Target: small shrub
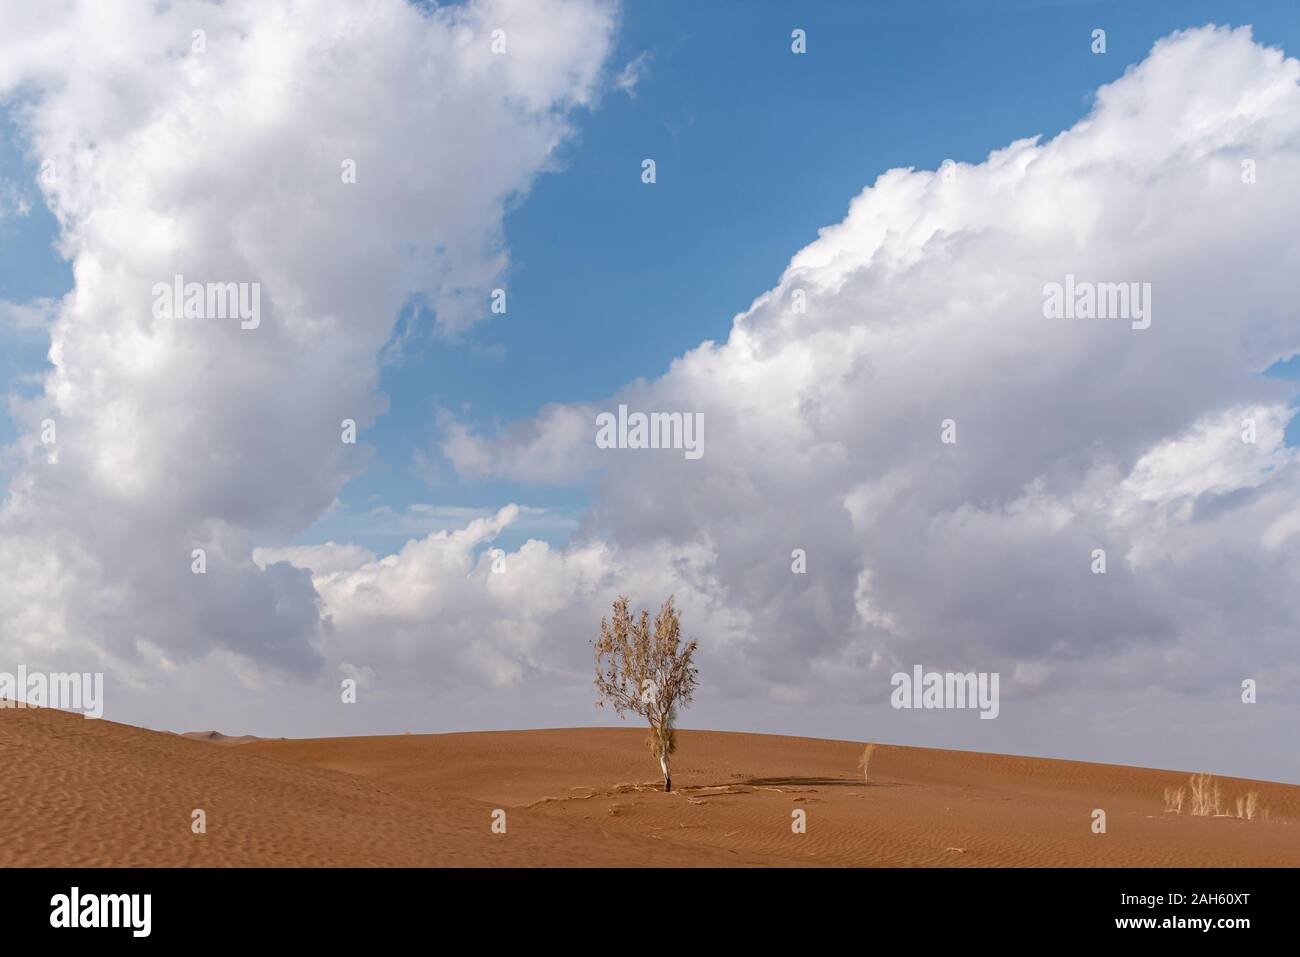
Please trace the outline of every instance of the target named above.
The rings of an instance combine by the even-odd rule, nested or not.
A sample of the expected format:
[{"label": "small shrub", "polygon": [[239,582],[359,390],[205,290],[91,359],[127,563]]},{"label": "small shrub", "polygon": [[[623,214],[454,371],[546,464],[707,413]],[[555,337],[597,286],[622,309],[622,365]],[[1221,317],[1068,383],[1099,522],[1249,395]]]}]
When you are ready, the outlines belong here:
[{"label": "small shrub", "polygon": [[862,770],[865,784],[870,784],[870,763],[877,747],[876,742],[870,742],[866,746],[862,755],[858,763],[859,768]]},{"label": "small shrub", "polygon": [[1190,784],[1191,802],[1190,815],[1195,816],[1214,816],[1218,811],[1220,800],[1219,787],[1210,774],[1203,772],[1191,775]]},{"label": "small shrub", "polygon": [[1164,789],[1165,807],[1165,811],[1180,814],[1182,813],[1184,803],[1186,795],[1186,787],[1181,787],[1175,788],[1169,787]]}]

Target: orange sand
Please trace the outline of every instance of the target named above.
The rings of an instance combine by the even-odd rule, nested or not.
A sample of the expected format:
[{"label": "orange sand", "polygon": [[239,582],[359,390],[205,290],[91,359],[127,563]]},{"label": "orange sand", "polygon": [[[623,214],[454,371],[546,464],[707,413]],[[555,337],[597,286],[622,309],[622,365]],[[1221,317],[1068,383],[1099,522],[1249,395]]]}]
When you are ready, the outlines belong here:
[{"label": "orange sand", "polygon": [[[1163,789],[1187,784],[1187,773],[1095,764],[881,745],[873,756],[869,786],[855,767],[864,746],[850,742],[720,732],[680,731],[672,794],[656,790],[657,768],[644,747],[645,732],[632,727],[296,740],[260,740],[224,746],[49,710],[0,710],[0,866],[263,865],[618,865],[1149,866],[1300,865],[1300,787],[1219,777],[1225,811],[1252,790],[1270,820],[1194,817],[1164,812]],[[1091,833],[1093,808],[1107,811],[1107,834]],[[191,833],[192,810],[206,811],[207,833]],[[807,832],[791,833],[792,810],[806,810]],[[506,834],[491,831],[493,809],[506,811]]]}]

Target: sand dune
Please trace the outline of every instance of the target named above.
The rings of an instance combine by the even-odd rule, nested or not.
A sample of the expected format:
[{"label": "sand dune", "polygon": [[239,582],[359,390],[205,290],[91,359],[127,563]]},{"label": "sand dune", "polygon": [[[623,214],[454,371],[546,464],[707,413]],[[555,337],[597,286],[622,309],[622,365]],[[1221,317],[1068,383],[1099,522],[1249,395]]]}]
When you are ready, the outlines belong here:
[{"label": "sand dune", "polygon": [[[1187,785],[1187,773],[1063,761],[889,746],[876,750],[869,786],[856,769],[861,743],[720,732],[681,731],[672,795],[660,792],[639,728],[581,729],[299,740],[260,740],[227,746],[52,711],[0,710],[0,865],[453,865],[722,865],[1153,866],[1300,865],[1300,787],[1218,778],[1225,810],[1250,791],[1257,792],[1260,811],[1255,821],[1166,813],[1163,789]],[[1091,833],[1093,808],[1107,811],[1107,834]],[[792,810],[806,811],[807,832],[791,833]],[[206,813],[206,834],[191,833],[194,809]],[[491,833],[493,810],[506,814],[506,834]]]},{"label": "sand dune", "polygon": [[227,735],[214,730],[206,731],[183,732],[180,736],[194,740],[198,740],[217,744],[228,745],[245,744],[264,739],[253,735]]}]

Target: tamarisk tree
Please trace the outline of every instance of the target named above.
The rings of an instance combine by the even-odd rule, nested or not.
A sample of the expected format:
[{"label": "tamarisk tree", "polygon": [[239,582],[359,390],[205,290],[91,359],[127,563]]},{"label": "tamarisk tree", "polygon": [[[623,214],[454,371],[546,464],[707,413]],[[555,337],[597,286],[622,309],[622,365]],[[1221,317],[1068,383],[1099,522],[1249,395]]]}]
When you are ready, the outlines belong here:
[{"label": "tamarisk tree", "polygon": [[596,684],[599,694],[598,705],[611,704],[621,719],[627,711],[645,717],[649,723],[650,735],[647,742],[662,771],[665,792],[671,791],[670,756],[676,750],[675,727],[678,710],[690,704],[697,684],[697,670],[691,661],[698,642],[681,643],[679,617],[670,596],[654,619],[652,632],[649,613],[643,609],[636,619],[629,612],[628,599],[621,596],[613,603],[612,619],[602,619],[599,638],[594,642],[596,654]]}]

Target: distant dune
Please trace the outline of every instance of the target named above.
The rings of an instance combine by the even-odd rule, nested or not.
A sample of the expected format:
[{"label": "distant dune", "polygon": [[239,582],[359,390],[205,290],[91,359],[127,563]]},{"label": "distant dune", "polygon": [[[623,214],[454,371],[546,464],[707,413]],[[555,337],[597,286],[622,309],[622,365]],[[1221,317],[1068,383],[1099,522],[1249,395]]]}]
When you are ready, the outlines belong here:
[{"label": "distant dune", "polygon": [[[1236,814],[1236,798],[1256,792],[1255,821],[1190,815],[1190,794],[1181,814],[1166,811],[1165,788],[1190,790],[1188,773],[882,745],[872,759],[869,785],[855,766],[864,746],[850,742],[719,732],[681,731],[671,795],[657,790],[656,771],[639,728],[606,728],[297,740],[256,740],[238,745],[207,731],[180,737],[49,710],[0,710],[0,866],[187,865],[583,865],[1186,866],[1300,866],[1300,786],[1217,778],[1223,810]],[[1107,833],[1092,833],[1093,810],[1105,810]],[[206,814],[206,834],[191,833],[194,809]],[[791,832],[794,810],[806,811],[806,833]],[[492,833],[493,811],[505,811],[506,834]]]},{"label": "distant dune", "polygon": [[244,744],[264,739],[253,735],[230,736],[217,731],[197,731],[181,733],[181,737],[213,743],[227,745]]}]

